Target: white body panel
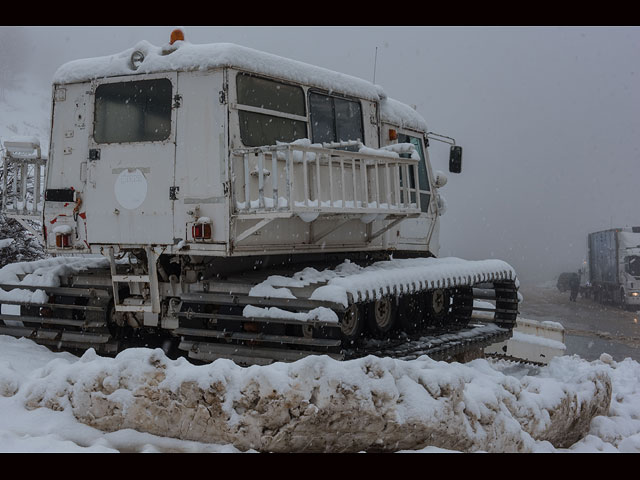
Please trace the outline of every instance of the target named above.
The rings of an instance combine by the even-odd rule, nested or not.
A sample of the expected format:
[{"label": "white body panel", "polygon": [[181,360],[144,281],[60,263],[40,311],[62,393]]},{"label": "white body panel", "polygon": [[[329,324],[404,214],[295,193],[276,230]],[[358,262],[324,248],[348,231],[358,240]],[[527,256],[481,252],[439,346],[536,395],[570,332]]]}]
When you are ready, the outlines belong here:
[{"label": "white body panel", "polygon": [[[291,197],[278,209],[269,204],[247,209],[239,208],[245,199],[258,203],[260,190],[268,199],[276,174],[259,176],[257,156],[252,156],[246,165],[253,172],[244,172],[243,158],[235,153],[244,148],[240,137],[235,79],[238,70],[223,67],[202,71],[162,72],[100,79],[89,82],[56,86],[66,93],[54,95],[53,133],[47,179],[47,189],[75,189],[77,202],[46,202],[45,221],[46,226],[68,224],[74,229],[71,250],[98,253],[111,245],[116,250],[147,245],[160,245],[165,253],[221,256],[254,255],[307,252],[401,250],[437,254],[438,214],[434,193],[433,177],[422,132],[390,123],[380,124],[380,105],[372,99],[358,99],[362,110],[365,152],[359,162],[355,179],[351,170],[309,163],[306,182],[302,166],[291,164],[291,176],[284,161],[279,162],[276,185],[279,197],[285,197],[285,185]],[[99,143],[94,138],[95,91],[100,85],[158,78],[170,79],[175,103],[171,110],[171,127],[168,137],[159,141],[120,143]],[[421,184],[422,199],[429,203],[420,210],[415,194],[398,183],[398,175],[405,175],[419,164],[404,159],[402,166],[387,164],[388,159],[371,150],[398,142],[389,140],[389,128],[417,139],[426,158],[427,186]],[[211,239],[193,239],[191,226],[203,217],[211,222]],[[60,253],[51,234],[46,245],[53,252]],[[306,95],[311,87],[301,85]],[[333,162],[341,153],[333,151]],[[274,165],[263,165],[264,172]],[[334,200],[329,206],[326,201],[332,196]]]},{"label": "white body panel", "polygon": [[[173,245],[173,203],[169,197],[169,188],[174,185],[176,122],[176,108],[171,113],[171,129],[167,139],[160,141],[105,144],[96,142],[91,135],[88,140],[89,149],[99,149],[100,159],[87,161],[87,184],[85,192],[87,218],[87,241],[91,244],[145,245],[150,244]],[[149,75],[144,79],[167,78],[171,80],[173,91],[177,92],[177,73],[170,72],[165,74]],[[103,84],[135,80],[130,77],[118,77],[98,81],[93,85],[94,89]],[[88,114],[93,119],[93,102],[89,102]]]},{"label": "white body panel", "polygon": [[[88,103],[91,99],[91,86],[90,82],[67,85],[55,88],[53,94],[54,99],[51,137],[46,176],[46,189],[73,189],[83,197],[86,187],[88,149],[88,132],[91,128],[91,121],[87,114]],[[43,229],[48,250],[56,251],[56,240],[53,232],[56,227],[67,226],[72,227],[76,250],[82,251],[88,248],[86,241],[86,224],[84,216],[78,216],[74,220],[74,210],[76,206],[73,202],[47,201],[45,207]]]},{"label": "white body panel", "polygon": [[229,199],[225,192],[224,184],[227,180],[227,164],[225,160],[228,149],[227,140],[228,134],[227,111],[224,105],[220,103],[220,93],[224,88],[224,70],[218,69],[213,71],[199,72],[179,72],[179,83],[182,96],[181,107],[177,109],[177,117],[179,132],[176,141],[176,163],[175,186],[180,187],[174,204],[175,210],[173,237],[193,243],[191,225],[201,217],[209,217],[213,223],[211,244],[226,245],[229,237]]}]

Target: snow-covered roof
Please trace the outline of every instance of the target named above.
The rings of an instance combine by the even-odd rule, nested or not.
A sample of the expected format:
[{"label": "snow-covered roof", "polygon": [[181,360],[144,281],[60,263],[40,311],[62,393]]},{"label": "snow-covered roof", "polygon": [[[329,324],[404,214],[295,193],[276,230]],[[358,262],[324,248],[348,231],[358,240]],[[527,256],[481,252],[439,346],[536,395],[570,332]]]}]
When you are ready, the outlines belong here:
[{"label": "snow-covered roof", "polygon": [[619,234],[619,240],[620,242],[619,247],[623,252],[628,249],[636,249],[640,248],[640,233],[633,232],[627,231],[620,231]]},{"label": "snow-covered roof", "polygon": [[422,116],[413,108],[403,103],[393,99],[385,97],[380,100],[380,114],[382,121],[405,128],[416,129],[424,132],[428,132],[426,122]]},{"label": "snow-covered roof", "polygon": [[[184,41],[175,42],[173,46],[159,47],[143,40],[131,48],[119,53],[107,56],[75,60],[62,65],[54,74],[53,83],[58,84],[76,83],[101,78],[125,75],[171,71],[207,70],[224,67],[233,67],[255,73],[267,75],[302,84],[309,85],[369,100],[380,101],[381,120],[403,127],[426,131],[426,123],[422,116],[409,106],[389,98],[380,86],[359,78],[283,57],[230,43],[194,44]],[[144,53],[144,59],[137,69],[132,68],[131,56],[136,50]]]}]

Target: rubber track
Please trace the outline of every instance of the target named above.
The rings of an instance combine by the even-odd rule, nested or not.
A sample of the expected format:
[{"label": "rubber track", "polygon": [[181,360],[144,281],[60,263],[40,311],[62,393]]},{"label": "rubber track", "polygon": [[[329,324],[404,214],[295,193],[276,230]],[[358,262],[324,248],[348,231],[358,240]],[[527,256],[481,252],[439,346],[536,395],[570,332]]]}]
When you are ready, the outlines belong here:
[{"label": "rubber track", "polygon": [[[458,356],[510,338],[518,314],[517,289],[513,280],[495,281],[495,312],[493,322],[484,326],[466,326],[471,319],[473,296],[459,295],[459,304],[453,303],[458,322],[446,328],[432,329],[411,335],[405,334],[386,340],[364,339],[355,349],[344,343],[342,348],[326,348],[326,340],[316,342],[323,347],[316,349],[312,345],[303,347],[299,354],[283,349],[285,361],[290,361],[308,355],[329,353],[338,358],[348,359],[371,355],[403,359],[411,359],[424,355],[443,360]],[[44,288],[57,302],[40,305],[22,305],[22,313],[33,317],[25,318],[23,327],[14,327],[3,320],[15,320],[16,316],[0,315],[0,333],[18,337],[26,337],[51,348],[74,351],[92,348],[102,354],[114,354],[132,344],[125,345],[112,336],[106,325],[108,302],[105,297],[106,290],[102,290],[99,297],[93,296],[94,291],[85,287],[67,287],[63,288]],[[177,332],[201,347],[215,348],[215,345],[228,345],[233,335],[204,329],[187,331]],[[237,333],[236,344],[241,351],[238,355],[243,357],[245,363],[251,363],[252,345],[269,339],[263,336]],[[89,303],[72,301],[74,289],[82,297],[90,296]],[[47,309],[57,312],[68,312],[63,315],[46,315]],[[141,345],[147,344],[143,335],[137,339]],[[289,341],[304,345],[304,338]],[[240,317],[244,322],[253,320]],[[205,318],[211,315],[201,314]],[[205,361],[213,359],[205,357]]]}]

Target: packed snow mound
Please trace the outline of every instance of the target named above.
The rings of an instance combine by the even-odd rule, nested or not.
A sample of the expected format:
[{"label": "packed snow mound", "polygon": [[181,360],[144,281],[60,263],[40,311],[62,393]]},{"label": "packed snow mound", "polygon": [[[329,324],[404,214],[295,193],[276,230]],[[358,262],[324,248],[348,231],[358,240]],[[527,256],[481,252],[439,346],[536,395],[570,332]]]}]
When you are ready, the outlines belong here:
[{"label": "packed snow mound", "polygon": [[518,282],[515,270],[507,263],[501,260],[494,259],[471,261],[453,257],[427,258],[395,259],[376,262],[366,267],[362,267],[347,260],[333,269],[318,270],[308,267],[290,277],[273,275],[251,289],[249,296],[267,296],[285,298],[296,298],[288,288],[303,287],[314,284],[322,285],[315,289],[309,298],[313,300],[336,302],[348,306],[350,297],[355,300],[374,299],[395,293],[413,293],[422,289],[472,285],[478,282],[512,279]]},{"label": "packed snow mound", "polygon": [[[55,257],[32,261],[12,263],[6,265],[0,269],[0,284],[33,286],[52,287],[60,286],[60,277],[73,274],[91,268],[108,268],[109,260],[100,255],[85,255],[81,257]],[[0,290],[0,300],[13,301],[22,301],[36,303],[47,303],[48,297],[43,290],[32,291],[17,288],[9,291]]]},{"label": "packed snow mound", "polygon": [[[569,447],[588,434],[593,420],[605,431],[613,384],[606,368],[580,368],[581,360],[562,356],[533,376],[516,377],[505,373],[485,359],[465,364],[438,362],[425,357],[408,362],[386,358],[368,357],[341,363],[324,356],[305,358],[293,363],[242,367],[224,359],[199,367],[184,360],[169,360],[160,349],[128,349],[114,358],[101,358],[91,349],[78,359],[70,355],[60,356],[27,374],[22,364],[13,367],[8,357],[0,360],[0,394],[20,401],[30,412],[44,408],[72,414],[79,422],[108,433],[130,429],[159,436],[220,445],[230,445],[242,451],[303,452],[397,451],[406,449],[437,448],[459,451],[518,452],[545,451]],[[0,336],[4,351],[9,351],[18,340]]]}]

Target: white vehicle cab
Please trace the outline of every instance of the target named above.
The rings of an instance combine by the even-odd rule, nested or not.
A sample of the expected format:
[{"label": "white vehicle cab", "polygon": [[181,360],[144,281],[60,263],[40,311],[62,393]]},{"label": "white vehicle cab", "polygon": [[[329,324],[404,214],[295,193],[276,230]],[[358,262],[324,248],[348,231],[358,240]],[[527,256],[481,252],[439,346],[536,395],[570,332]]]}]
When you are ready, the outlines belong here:
[{"label": "white vehicle cab", "polygon": [[[109,263],[65,276],[59,282],[75,294],[49,289],[48,322],[59,328],[42,328],[42,307],[22,306],[36,320],[15,333],[53,343],[117,351],[142,339],[157,338],[194,358],[207,360],[226,356],[242,363],[263,363],[323,352],[343,359],[402,346],[420,337],[439,338],[439,350],[413,349],[445,356],[510,336],[518,312],[517,275],[507,263],[497,260],[469,261],[439,257],[439,222],[445,206],[439,190],[448,181],[442,172],[433,172],[428,153],[429,138],[451,142],[450,172],[460,173],[462,149],[450,138],[428,133],[426,121],[412,108],[389,97],[378,85],[340,73],[232,44],[194,45],[180,37],[161,48],[144,41],[127,51],[110,56],[73,61],[60,67],[54,76],[51,141],[41,213],[46,250],[56,255],[101,255]],[[493,301],[491,326],[469,327],[475,298]],[[465,331],[465,342],[445,341],[443,335]]]}]

